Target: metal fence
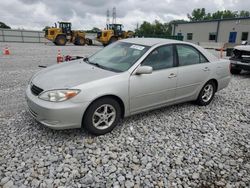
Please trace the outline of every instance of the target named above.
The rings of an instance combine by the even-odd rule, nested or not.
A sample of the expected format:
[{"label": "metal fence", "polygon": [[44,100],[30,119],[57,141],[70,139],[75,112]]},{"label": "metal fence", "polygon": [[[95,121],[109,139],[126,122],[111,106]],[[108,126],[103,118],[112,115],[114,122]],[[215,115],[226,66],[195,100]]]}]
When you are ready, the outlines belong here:
[{"label": "metal fence", "polygon": [[0,29],[0,42],[17,42],[34,43],[44,43],[48,41],[44,38],[44,32],[42,31],[23,30],[3,29]]}]

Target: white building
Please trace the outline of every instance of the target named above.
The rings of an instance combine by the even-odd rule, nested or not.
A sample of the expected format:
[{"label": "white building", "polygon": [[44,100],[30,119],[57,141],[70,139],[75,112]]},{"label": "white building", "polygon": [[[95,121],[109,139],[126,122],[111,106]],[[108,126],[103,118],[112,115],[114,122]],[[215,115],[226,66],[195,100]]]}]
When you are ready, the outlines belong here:
[{"label": "white building", "polygon": [[244,18],[221,19],[217,20],[198,21],[192,22],[186,22],[175,24],[173,26],[172,34],[175,35],[182,35],[184,41],[192,42],[194,43],[211,42],[226,43],[239,44],[243,41],[248,40],[250,40],[249,34],[250,32],[250,17],[246,17]]}]

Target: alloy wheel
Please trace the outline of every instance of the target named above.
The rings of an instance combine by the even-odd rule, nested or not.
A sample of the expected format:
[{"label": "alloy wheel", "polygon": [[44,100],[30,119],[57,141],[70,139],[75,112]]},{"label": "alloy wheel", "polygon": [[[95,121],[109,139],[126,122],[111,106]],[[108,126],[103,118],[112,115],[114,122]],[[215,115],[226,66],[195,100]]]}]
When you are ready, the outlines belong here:
[{"label": "alloy wheel", "polygon": [[213,95],[213,91],[214,89],[212,84],[207,84],[204,88],[203,90],[202,99],[204,102],[208,102],[212,97]]},{"label": "alloy wheel", "polygon": [[95,128],[96,127],[97,129],[101,129],[101,130],[109,128],[114,122],[116,118],[116,111],[114,107],[112,105],[108,104],[104,104],[102,105],[96,109],[92,117],[92,122]]}]

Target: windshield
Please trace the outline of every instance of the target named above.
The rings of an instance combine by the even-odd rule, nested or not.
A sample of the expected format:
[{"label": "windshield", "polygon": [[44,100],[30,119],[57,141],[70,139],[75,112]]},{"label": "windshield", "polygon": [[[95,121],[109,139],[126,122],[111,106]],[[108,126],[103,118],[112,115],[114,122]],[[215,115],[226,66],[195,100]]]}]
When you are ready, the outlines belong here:
[{"label": "windshield", "polygon": [[117,72],[123,72],[127,70],[145,53],[149,48],[148,46],[139,45],[130,43],[122,42],[116,42],[106,47],[92,56],[88,59],[89,63],[97,65],[98,67]]}]

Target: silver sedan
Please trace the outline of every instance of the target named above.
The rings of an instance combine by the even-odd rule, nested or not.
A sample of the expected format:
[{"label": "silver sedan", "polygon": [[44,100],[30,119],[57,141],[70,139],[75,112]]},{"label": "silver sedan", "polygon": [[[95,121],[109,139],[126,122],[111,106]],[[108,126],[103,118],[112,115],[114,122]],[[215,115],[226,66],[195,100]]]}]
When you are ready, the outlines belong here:
[{"label": "silver sedan", "polygon": [[199,105],[208,105],[212,100],[216,92],[226,87],[230,80],[229,62],[215,57],[202,48],[193,44],[179,41],[163,39],[147,38],[135,38],[118,41],[106,47],[88,58],[77,60],[67,63],[51,66],[39,72],[32,77],[26,90],[26,97],[29,111],[36,120],[53,129],[84,128],[92,134],[99,135],[109,132],[116,126],[120,119],[131,115],[166,106],[188,101],[195,101]]}]

